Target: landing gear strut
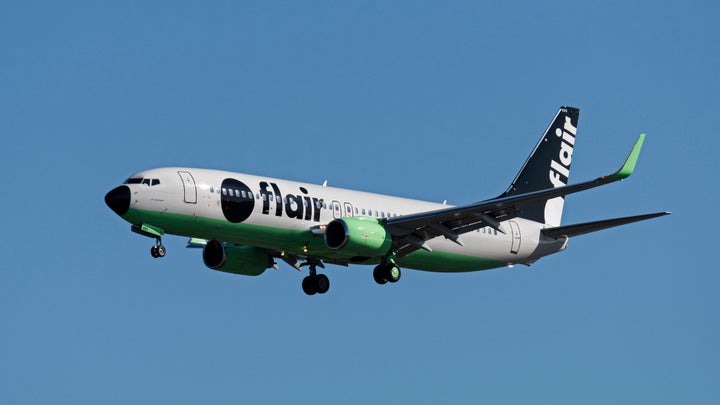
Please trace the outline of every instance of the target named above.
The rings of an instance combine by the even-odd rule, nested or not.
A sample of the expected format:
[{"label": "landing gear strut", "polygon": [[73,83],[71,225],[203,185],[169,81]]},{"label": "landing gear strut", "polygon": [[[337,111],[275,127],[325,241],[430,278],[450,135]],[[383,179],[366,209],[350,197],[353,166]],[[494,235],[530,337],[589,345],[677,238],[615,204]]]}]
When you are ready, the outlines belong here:
[{"label": "landing gear strut", "polygon": [[329,280],[327,276],[323,274],[317,274],[316,269],[317,263],[311,262],[309,265],[309,270],[310,274],[302,280],[302,289],[307,295],[322,294],[326,293],[329,290],[330,284]]},{"label": "landing gear strut", "polygon": [[387,263],[382,263],[374,268],[373,273],[373,277],[376,282],[381,285],[387,283],[387,282],[394,283],[400,280],[401,276],[401,271],[399,267],[395,264],[391,262],[385,262]]},{"label": "landing gear strut", "polygon": [[162,244],[161,238],[164,232],[161,228],[154,227],[146,224],[138,225],[140,224],[135,224],[131,226],[131,231],[146,237],[154,238],[156,242],[150,251],[152,257],[157,258],[164,257],[166,253],[166,248]]},{"label": "landing gear strut", "polygon": [[160,238],[156,238],[156,244],[152,247],[150,251],[153,258],[160,258],[165,256],[166,252],[166,248],[163,246]]}]

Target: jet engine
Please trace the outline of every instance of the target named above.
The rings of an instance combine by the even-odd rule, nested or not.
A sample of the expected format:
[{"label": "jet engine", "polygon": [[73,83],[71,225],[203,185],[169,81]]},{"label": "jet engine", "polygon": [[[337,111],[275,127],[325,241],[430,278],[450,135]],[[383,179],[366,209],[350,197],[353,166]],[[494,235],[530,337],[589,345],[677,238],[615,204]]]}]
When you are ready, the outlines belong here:
[{"label": "jet engine", "polygon": [[327,225],[325,235],[325,243],[331,249],[341,251],[349,256],[364,257],[376,257],[384,255],[390,249],[392,241],[391,235],[387,231],[382,223],[377,219],[369,217],[348,217],[346,218],[339,218],[332,221]]},{"label": "jet engine", "polygon": [[211,269],[231,273],[252,276],[256,276],[262,274],[267,268],[272,267],[273,263],[272,257],[258,249],[252,246],[236,245],[229,244],[225,246],[217,240],[212,240],[207,242],[203,250],[203,260],[205,265]]}]

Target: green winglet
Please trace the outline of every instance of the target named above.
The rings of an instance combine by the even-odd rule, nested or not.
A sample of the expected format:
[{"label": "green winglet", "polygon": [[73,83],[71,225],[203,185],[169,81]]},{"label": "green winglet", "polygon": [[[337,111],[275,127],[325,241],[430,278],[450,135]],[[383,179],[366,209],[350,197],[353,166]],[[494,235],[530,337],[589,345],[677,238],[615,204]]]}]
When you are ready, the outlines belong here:
[{"label": "green winglet", "polygon": [[622,180],[630,176],[634,172],[640,153],[645,138],[645,134],[641,134],[636,142],[634,146],[624,163],[622,167],[615,173],[608,177],[613,181]]}]

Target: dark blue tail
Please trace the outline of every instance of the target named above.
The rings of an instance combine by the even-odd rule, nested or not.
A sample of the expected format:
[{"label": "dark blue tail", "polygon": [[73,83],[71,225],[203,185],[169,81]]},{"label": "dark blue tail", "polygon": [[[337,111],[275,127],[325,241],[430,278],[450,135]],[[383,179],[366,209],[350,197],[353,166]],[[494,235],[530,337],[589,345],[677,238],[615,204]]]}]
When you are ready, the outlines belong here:
[{"label": "dark blue tail", "polygon": [[[533,151],[508,189],[501,197],[504,197],[564,186],[568,184],[580,109],[563,106],[559,110]],[[521,207],[520,217],[554,226],[560,226],[564,202],[564,197],[559,197],[549,200],[529,203]]]}]

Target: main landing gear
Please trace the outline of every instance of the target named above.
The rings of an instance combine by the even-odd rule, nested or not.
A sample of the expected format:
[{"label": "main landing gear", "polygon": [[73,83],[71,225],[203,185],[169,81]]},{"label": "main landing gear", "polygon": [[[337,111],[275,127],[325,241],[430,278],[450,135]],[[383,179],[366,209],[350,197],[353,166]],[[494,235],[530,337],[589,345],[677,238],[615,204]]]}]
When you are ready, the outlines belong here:
[{"label": "main landing gear", "polygon": [[[303,279],[302,284],[302,289],[307,295],[324,294],[329,290],[330,284],[328,277],[323,274],[317,274],[316,268],[319,264],[322,268],[322,262],[318,261],[313,261],[302,265],[308,265],[310,274]],[[401,276],[401,270],[397,265],[391,262],[384,262],[374,268],[373,275],[374,280],[379,284],[394,283],[400,280]]]},{"label": "main landing gear", "polygon": [[157,239],[156,240],[156,244],[151,248],[150,252],[152,257],[155,258],[160,258],[165,256],[166,252],[166,248],[163,246],[160,238],[159,238]]},{"label": "main landing gear", "polygon": [[327,276],[323,274],[317,274],[316,269],[317,263],[311,262],[309,265],[309,270],[310,274],[302,280],[302,289],[307,295],[322,294],[326,293],[329,290],[330,284],[329,280]]},{"label": "main landing gear", "polygon": [[391,262],[385,262],[375,267],[373,271],[373,277],[376,282],[381,285],[387,283],[387,282],[394,283],[400,280],[401,276],[401,271],[399,267],[395,264]]}]

